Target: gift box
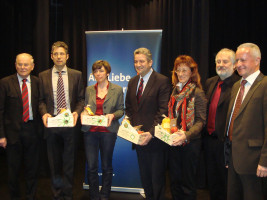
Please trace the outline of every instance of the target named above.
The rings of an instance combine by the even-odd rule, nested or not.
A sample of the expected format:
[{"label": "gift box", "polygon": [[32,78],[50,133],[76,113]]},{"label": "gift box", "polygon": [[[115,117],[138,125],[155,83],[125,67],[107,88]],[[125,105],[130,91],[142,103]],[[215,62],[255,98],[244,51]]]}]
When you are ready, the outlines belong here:
[{"label": "gift box", "polygon": [[173,143],[173,139],[178,136],[176,135],[178,134],[171,134],[167,131],[160,125],[156,125],[158,126],[155,126],[155,131],[154,136],[161,140],[162,141],[170,145],[170,147]]},{"label": "gift box", "polygon": [[99,116],[95,115],[94,116],[86,115],[82,115],[82,125],[100,126],[107,127],[108,123],[108,119],[107,117],[103,115]]},{"label": "gift box", "polygon": [[119,128],[118,132],[118,136],[135,144],[140,144],[142,141],[142,137],[143,139],[142,135],[138,134],[138,133],[134,127],[126,120],[123,120]]},{"label": "gift box", "polygon": [[73,116],[70,110],[68,109],[54,117],[49,117],[47,123],[47,127],[51,128],[52,127],[72,127],[74,126],[73,117]]}]

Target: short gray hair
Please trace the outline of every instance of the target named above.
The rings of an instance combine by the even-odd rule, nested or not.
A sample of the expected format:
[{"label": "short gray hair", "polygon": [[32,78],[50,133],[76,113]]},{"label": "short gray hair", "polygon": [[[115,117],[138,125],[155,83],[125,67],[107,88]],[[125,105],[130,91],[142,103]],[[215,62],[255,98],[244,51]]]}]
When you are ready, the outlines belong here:
[{"label": "short gray hair", "polygon": [[134,51],[134,56],[137,54],[141,54],[145,55],[148,61],[151,61],[152,59],[152,55],[149,49],[142,47],[137,49]]},{"label": "short gray hair", "polygon": [[217,57],[220,53],[224,53],[223,52],[228,54],[230,57],[230,59],[233,65],[235,62],[235,52],[233,50],[226,48],[221,49],[216,55],[215,60],[216,63]]},{"label": "short gray hair", "polygon": [[249,48],[250,50],[250,52],[256,59],[257,57],[261,59],[261,53],[260,49],[256,44],[252,43],[244,43],[240,45],[237,47],[237,50],[241,48]]},{"label": "short gray hair", "polygon": [[31,63],[34,64],[34,60],[32,55],[28,53],[21,53],[17,55],[16,58],[16,62],[17,64],[17,60],[18,56],[25,55],[23,56],[27,56],[31,59]]}]

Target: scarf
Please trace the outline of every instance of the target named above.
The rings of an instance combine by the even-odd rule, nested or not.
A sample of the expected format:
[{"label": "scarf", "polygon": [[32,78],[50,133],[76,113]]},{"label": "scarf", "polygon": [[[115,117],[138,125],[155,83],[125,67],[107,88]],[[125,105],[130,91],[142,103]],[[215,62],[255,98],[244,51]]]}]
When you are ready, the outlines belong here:
[{"label": "scarf", "polygon": [[195,100],[194,96],[194,92],[196,87],[195,83],[193,83],[190,81],[182,88],[181,92],[179,87],[174,88],[173,92],[170,98],[170,100],[168,104],[168,110],[169,116],[172,120],[173,119],[175,115],[173,114],[176,114],[177,118],[177,122],[180,122],[180,126],[183,131],[185,131],[189,129],[193,126],[195,116],[194,105]]}]

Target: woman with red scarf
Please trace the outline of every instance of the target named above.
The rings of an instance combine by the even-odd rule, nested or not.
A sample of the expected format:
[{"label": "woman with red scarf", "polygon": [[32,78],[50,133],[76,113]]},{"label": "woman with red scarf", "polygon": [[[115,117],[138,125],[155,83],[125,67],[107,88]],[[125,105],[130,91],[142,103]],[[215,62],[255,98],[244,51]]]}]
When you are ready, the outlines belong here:
[{"label": "woman with red scarf", "polygon": [[172,75],[172,83],[174,88],[171,95],[168,107],[168,113],[170,118],[175,122],[174,125],[178,127],[178,132],[172,133],[177,135],[173,142],[173,146],[170,147],[170,155],[169,162],[171,186],[171,192],[174,200],[191,200],[196,199],[196,187],[197,189],[196,176],[197,166],[199,158],[201,146],[201,137],[200,133],[206,121],[206,110],[207,102],[200,81],[200,76],[198,72],[198,67],[193,58],[187,55],[180,55],[175,59]]}]

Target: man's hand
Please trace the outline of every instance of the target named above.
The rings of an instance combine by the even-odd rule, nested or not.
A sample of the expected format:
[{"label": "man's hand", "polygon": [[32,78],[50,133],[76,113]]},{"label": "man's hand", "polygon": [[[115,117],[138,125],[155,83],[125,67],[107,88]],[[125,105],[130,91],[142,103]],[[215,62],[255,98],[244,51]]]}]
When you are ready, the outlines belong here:
[{"label": "man's hand", "polygon": [[47,113],[43,115],[42,118],[44,126],[47,127],[47,121],[48,117],[53,117],[48,113]]},{"label": "man's hand", "polygon": [[6,148],[7,142],[5,136],[4,138],[0,138],[0,147]]},{"label": "man's hand", "polygon": [[75,127],[77,122],[78,117],[78,113],[76,112],[71,113],[73,114],[73,121]]},{"label": "man's hand", "polygon": [[152,134],[151,136],[150,132],[145,132],[141,133],[142,140],[143,139],[141,144],[139,145],[143,146],[147,145],[152,138]]},{"label": "man's hand", "polygon": [[108,119],[108,126],[107,124],[108,128],[111,124],[111,123],[114,118],[114,114],[107,114],[106,116]]},{"label": "man's hand", "polygon": [[257,172],[257,176],[260,177],[267,177],[267,167],[266,167],[259,165],[258,164]]}]

